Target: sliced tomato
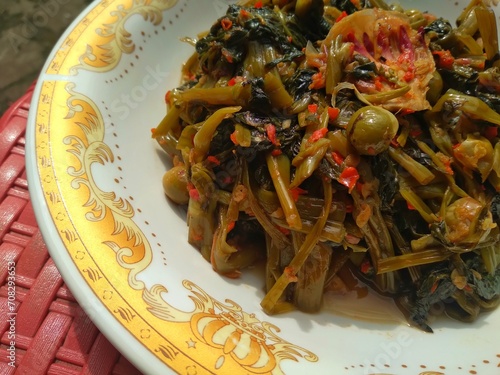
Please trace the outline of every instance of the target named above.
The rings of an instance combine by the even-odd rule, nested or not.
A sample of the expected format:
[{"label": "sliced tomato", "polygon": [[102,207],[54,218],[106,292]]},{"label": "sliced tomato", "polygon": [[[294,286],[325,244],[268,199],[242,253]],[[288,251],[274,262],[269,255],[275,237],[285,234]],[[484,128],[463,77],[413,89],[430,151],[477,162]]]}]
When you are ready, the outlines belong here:
[{"label": "sliced tomato", "polygon": [[323,43],[328,46],[341,34],[345,42],[352,43],[354,49],[353,60],[356,54],[360,54],[376,64],[379,72],[384,72],[391,75],[392,80],[387,80],[385,74],[371,82],[367,82],[360,79],[354,83],[360,92],[372,94],[379,92],[384,92],[408,85],[411,89],[404,95],[387,101],[380,106],[392,111],[411,109],[415,111],[429,109],[430,105],[426,98],[429,82],[436,68],[434,59],[424,35],[420,32],[412,29],[408,18],[404,13],[373,8],[357,11],[334,24]]}]

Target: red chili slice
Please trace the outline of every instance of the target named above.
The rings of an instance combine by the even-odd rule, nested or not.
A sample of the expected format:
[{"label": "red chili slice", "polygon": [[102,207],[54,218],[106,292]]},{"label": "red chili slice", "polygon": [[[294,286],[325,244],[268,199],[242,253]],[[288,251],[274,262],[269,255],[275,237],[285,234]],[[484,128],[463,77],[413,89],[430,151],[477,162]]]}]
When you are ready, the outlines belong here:
[{"label": "red chili slice", "polygon": [[360,177],[358,172],[356,168],[352,167],[346,167],[342,172],[339,177],[338,181],[349,189],[349,192],[353,191],[352,190],[356,185]]}]

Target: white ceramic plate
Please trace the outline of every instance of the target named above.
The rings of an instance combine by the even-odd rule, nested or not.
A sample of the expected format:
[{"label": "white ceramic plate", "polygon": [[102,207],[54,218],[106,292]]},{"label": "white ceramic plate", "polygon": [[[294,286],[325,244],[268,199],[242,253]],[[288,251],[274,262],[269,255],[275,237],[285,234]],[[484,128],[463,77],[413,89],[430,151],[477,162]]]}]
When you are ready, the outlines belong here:
[{"label": "white ceramic plate", "polygon": [[[326,312],[314,315],[295,313],[269,317],[261,311],[259,303],[263,295],[263,282],[257,272],[245,272],[240,280],[228,280],[216,274],[195,249],[188,245],[184,212],[165,200],[160,180],[168,162],[150,138],[149,130],[164,116],[164,93],[178,84],[180,66],[192,52],[192,47],[178,40],[207,29],[231,1],[157,0],[142,1],[109,0],[93,3],[72,25],[58,43],[47,62],[36,88],[27,130],[28,148],[27,163],[30,191],[38,220],[51,254],[71,290],[96,324],[115,346],[145,373],[219,374],[437,374],[498,374],[500,363],[500,311],[482,315],[478,321],[469,325],[444,320],[433,322],[434,334],[427,334],[397,323],[364,322]],[[407,1],[401,5],[426,9],[453,20],[467,1]]]}]

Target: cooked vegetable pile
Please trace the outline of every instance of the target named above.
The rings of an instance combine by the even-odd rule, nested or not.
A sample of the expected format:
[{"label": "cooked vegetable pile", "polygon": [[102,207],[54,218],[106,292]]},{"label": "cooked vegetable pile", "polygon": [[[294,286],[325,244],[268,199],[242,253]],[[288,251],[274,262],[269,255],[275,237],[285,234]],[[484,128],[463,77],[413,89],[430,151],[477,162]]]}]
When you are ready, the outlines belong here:
[{"label": "cooked vegetable pile", "polygon": [[183,68],[183,85],[166,93],[167,115],[151,133],[173,160],[173,166],[162,178],[166,195],[177,204],[186,205],[190,241],[211,264],[215,271],[229,277],[238,277],[241,269],[265,260],[267,293],[261,304],[266,313],[280,313],[295,308],[308,312],[320,310],[325,289],[339,291],[349,287],[344,275],[354,276],[381,294],[392,296],[413,324],[429,331],[428,314],[434,304],[442,303],[448,315],[464,321],[473,321],[481,311],[495,308],[500,300],[500,145],[498,131],[500,124],[500,61],[495,14],[483,1],[473,0],[456,21],[455,27],[447,20],[419,10],[406,10],[379,0],[263,0],[230,5],[226,14],[215,22],[209,31],[195,40],[187,39],[197,49]]}]

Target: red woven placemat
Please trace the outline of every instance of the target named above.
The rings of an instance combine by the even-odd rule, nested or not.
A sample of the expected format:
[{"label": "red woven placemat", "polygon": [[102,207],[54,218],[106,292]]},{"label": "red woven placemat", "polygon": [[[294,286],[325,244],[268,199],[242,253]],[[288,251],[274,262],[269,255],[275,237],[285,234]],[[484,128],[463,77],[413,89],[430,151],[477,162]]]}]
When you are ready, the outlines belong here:
[{"label": "red woven placemat", "polygon": [[48,374],[55,375],[90,374],[94,375],[107,374],[125,375],[140,374],[109,342],[99,331],[75,300],[63,281],[47,251],[36,222],[28,193],[24,158],[25,132],[29,106],[33,91],[33,87],[13,105],[0,119],[0,374],[24,374],[29,375]]}]

